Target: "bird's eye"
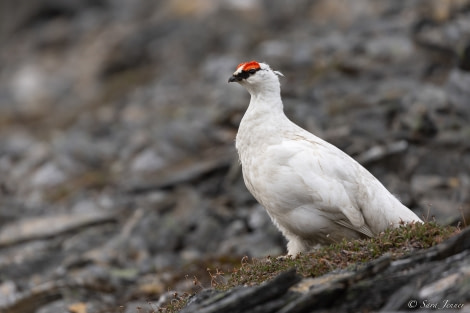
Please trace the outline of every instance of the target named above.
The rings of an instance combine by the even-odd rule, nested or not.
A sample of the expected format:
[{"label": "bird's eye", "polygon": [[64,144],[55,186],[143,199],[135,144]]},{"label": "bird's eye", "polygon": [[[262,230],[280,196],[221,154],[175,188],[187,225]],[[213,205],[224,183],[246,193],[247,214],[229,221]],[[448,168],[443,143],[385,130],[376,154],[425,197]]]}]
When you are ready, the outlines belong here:
[{"label": "bird's eye", "polygon": [[254,74],[256,71],[256,69],[250,69],[249,72],[250,74]]}]

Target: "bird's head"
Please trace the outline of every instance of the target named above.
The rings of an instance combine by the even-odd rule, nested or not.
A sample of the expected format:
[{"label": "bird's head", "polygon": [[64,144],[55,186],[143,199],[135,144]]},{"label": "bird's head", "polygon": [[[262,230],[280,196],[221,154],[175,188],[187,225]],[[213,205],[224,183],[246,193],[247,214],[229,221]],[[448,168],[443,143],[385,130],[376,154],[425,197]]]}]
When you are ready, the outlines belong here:
[{"label": "bird's head", "polygon": [[250,61],[238,65],[236,70],[228,80],[228,82],[237,82],[246,88],[252,95],[258,92],[272,89],[274,86],[277,90],[279,87],[279,80],[278,76],[283,76],[283,74],[277,71],[272,70],[268,64],[256,62],[257,61]]}]

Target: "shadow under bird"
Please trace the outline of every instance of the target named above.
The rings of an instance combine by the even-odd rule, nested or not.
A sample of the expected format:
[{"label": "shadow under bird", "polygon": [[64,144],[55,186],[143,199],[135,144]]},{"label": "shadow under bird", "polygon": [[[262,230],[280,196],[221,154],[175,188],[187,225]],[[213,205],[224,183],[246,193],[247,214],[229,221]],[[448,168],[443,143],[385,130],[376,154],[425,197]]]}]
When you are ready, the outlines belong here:
[{"label": "shadow under bird", "polygon": [[402,223],[422,222],[418,216],[405,206],[383,186],[381,182],[355,160],[336,147],[298,126],[288,119],[284,113],[280,91],[279,72],[272,70],[268,64],[251,61],[239,65],[228,81],[238,83],[246,88],[251,96],[249,105],[241,121],[236,138],[236,146],[241,163],[244,181],[248,189],[259,203],[263,205],[273,222],[286,237],[288,254],[293,255],[312,250],[319,244],[328,244],[346,239],[352,239],[376,236],[389,227],[396,227]]}]

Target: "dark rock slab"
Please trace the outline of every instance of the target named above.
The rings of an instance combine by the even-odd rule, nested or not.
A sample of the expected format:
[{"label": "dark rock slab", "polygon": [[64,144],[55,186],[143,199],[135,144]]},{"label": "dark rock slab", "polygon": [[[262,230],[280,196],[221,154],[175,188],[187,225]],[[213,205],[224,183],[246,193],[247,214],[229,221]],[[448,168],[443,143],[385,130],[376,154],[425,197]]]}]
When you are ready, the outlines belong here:
[{"label": "dark rock slab", "polygon": [[[300,277],[296,274],[295,270],[290,270],[279,275],[274,279],[259,286],[253,287],[238,287],[226,292],[218,292],[207,297],[210,292],[206,291],[199,299],[199,295],[194,298],[182,312],[198,312],[202,313],[219,312],[228,312],[232,313],[243,312],[273,312],[281,307],[290,296],[289,288],[299,281]],[[285,300],[279,301],[281,296]]]}]

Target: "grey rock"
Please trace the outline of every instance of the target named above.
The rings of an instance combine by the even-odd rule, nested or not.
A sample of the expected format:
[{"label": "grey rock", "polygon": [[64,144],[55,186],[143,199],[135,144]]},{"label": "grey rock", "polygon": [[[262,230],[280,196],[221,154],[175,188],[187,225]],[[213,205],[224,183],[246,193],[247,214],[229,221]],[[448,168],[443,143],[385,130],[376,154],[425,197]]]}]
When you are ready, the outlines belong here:
[{"label": "grey rock", "polygon": [[67,178],[64,172],[56,165],[52,163],[46,163],[37,170],[33,175],[31,179],[31,183],[33,187],[47,188],[56,186],[64,182]]},{"label": "grey rock", "polygon": [[256,205],[249,216],[247,221],[248,225],[251,229],[260,229],[270,225],[271,221],[267,213],[262,206],[258,205]]},{"label": "grey rock", "polygon": [[56,300],[58,301],[54,301],[40,308],[37,312],[38,313],[58,313],[67,312],[68,310],[68,305],[62,300]]},{"label": "grey rock", "polygon": [[470,83],[470,76],[469,72],[465,72],[457,69],[453,69],[450,74],[446,86],[446,92],[452,105],[455,109],[464,113],[468,116],[470,113],[470,106],[468,105],[470,97],[470,93],[468,87]]},{"label": "grey rock", "polygon": [[10,223],[4,226],[0,232],[0,246],[5,246],[14,244],[19,242],[58,235],[58,234],[89,225],[108,222],[113,220],[114,216],[108,212],[96,211],[83,213],[67,214],[30,218]]},{"label": "grey rock", "polygon": [[448,181],[444,177],[436,175],[414,175],[411,182],[411,186],[414,192],[419,194],[423,194],[430,190],[430,189],[443,188],[448,186]]},{"label": "grey rock", "polygon": [[372,58],[376,58],[382,60],[391,60],[395,61],[403,59],[409,58],[414,51],[413,45],[410,39],[406,37],[402,36],[396,36],[385,36],[373,39],[368,41],[365,46],[365,50]]},{"label": "grey rock", "polygon": [[130,166],[132,171],[137,172],[150,171],[154,171],[163,168],[167,163],[167,161],[157,154],[152,150],[148,149],[143,151],[134,158]]},{"label": "grey rock", "polygon": [[263,230],[261,231],[256,231],[252,233],[245,234],[232,238],[228,238],[220,243],[219,250],[221,254],[229,254],[245,256],[250,256],[256,258],[261,258],[263,257],[280,255],[284,253],[285,249],[280,247],[279,243],[281,240],[277,234],[273,232],[267,233]]}]

